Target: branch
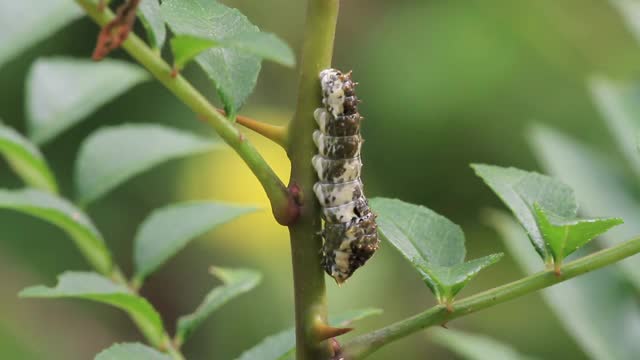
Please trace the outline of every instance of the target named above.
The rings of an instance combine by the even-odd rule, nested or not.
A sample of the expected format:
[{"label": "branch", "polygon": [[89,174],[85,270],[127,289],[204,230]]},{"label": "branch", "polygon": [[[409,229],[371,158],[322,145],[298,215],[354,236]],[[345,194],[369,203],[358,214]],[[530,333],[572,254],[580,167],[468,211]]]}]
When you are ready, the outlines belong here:
[{"label": "branch", "polygon": [[322,238],[318,235],[320,231],[320,210],[312,188],[317,179],[311,164],[311,160],[317,150],[311,136],[316,128],[313,118],[313,111],[320,106],[322,97],[318,76],[320,71],[331,66],[335,33],[339,7],[339,0],[308,0],[307,5],[307,15],[296,111],[288,129],[289,136],[288,153],[292,163],[290,187],[299,189],[302,213],[297,222],[289,227],[290,232],[294,278],[296,331],[296,355],[298,360],[329,359],[330,347],[326,341],[319,341],[322,337],[318,323],[326,323],[327,315],[326,294],[323,270],[321,264],[320,250],[322,246]]},{"label": "branch", "polygon": [[[172,68],[157,53],[152,50],[135,34],[131,34],[122,45],[125,50],[178,98],[202,119],[210,124],[222,139],[236,151],[249,167],[260,182],[270,200],[274,216],[279,223],[285,225],[292,223],[297,216],[297,205],[286,187],[260,154],[239,130],[226,118],[217,112],[215,107],[183,77],[179,75],[175,77],[171,76]],[[104,26],[114,19],[114,13],[107,9],[100,12],[92,0],[75,0],[99,26]]]},{"label": "branch", "polygon": [[516,281],[477,294],[455,302],[451,312],[444,305],[438,305],[412,317],[395,323],[371,333],[355,338],[344,346],[344,358],[351,360],[363,358],[387,344],[433,325],[442,324],[452,320],[548,287],[572,278],[617,262],[640,252],[640,236],[623,243],[568,263],[563,265],[561,274],[557,275],[553,269],[543,271]]}]

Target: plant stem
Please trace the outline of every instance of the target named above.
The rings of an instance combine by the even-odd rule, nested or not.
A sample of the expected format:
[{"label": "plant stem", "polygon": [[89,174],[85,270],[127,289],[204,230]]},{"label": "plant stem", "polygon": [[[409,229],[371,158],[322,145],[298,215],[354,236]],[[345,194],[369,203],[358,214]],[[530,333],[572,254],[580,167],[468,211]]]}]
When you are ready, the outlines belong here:
[{"label": "plant stem", "polygon": [[[242,133],[236,128],[232,122],[216,111],[215,107],[181,75],[171,76],[172,68],[161,57],[142,41],[139,37],[132,33],[122,45],[126,51],[187,106],[193,110],[199,117],[211,125],[222,139],[236,151],[249,167],[262,185],[270,200],[273,212],[278,222],[285,225],[293,221],[289,207],[291,202],[288,190],[269,165]],[[84,9],[95,22],[101,26],[108,24],[114,17],[113,12],[107,9],[100,12],[92,0],[75,0]]]},{"label": "plant stem", "polygon": [[558,276],[553,269],[540,272],[511,283],[500,286],[480,293],[455,302],[452,311],[448,311],[444,305],[438,305],[412,317],[395,323],[383,328],[356,338],[345,345],[344,350],[345,359],[353,360],[363,358],[383,346],[401,338],[431,326],[445,323],[449,321],[542,289],[594,270],[604,267],[636,254],[640,251],[640,237],[562,265],[562,273]]},{"label": "plant stem", "polygon": [[312,140],[312,134],[316,127],[313,117],[314,110],[321,105],[321,94],[318,76],[320,71],[331,66],[336,26],[339,8],[339,0],[309,0],[307,4],[307,15],[296,111],[288,130],[290,137],[288,153],[292,163],[290,187],[298,189],[302,203],[302,211],[298,221],[290,226],[295,298],[296,336],[296,355],[298,360],[325,360],[329,358],[329,345],[325,342],[318,342],[314,325],[320,321],[326,323],[327,312],[325,286],[320,254],[322,243],[320,234],[321,227],[319,206],[314,196],[312,188],[317,179],[311,164],[311,159],[317,151]]}]

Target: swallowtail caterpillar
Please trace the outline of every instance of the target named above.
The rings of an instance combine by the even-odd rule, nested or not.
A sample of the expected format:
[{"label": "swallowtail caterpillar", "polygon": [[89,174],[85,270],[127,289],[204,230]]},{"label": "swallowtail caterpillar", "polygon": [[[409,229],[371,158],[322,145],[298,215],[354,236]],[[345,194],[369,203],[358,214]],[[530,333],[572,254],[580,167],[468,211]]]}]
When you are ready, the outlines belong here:
[{"label": "swallowtail caterpillar", "polygon": [[360,178],[362,165],[360,153],[363,140],[360,134],[360,124],[363,119],[358,111],[358,99],[355,93],[357,83],[353,82],[351,72],[344,74],[334,69],[326,69],[319,74],[324,106],[315,110],[314,117],[319,127],[312,135],[319,153],[311,160],[320,180],[314,185],[314,191],[322,207],[322,216],[324,220],[323,236],[322,263],[325,271],[335,279],[339,285],[347,279],[372,256],[379,246],[375,216],[370,210],[363,191],[363,184]]}]

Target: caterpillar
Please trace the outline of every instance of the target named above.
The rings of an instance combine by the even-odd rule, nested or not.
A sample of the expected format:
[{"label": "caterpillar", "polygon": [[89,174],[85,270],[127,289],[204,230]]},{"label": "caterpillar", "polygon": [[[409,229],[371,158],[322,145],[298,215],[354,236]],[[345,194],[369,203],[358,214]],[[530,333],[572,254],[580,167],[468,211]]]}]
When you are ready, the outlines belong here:
[{"label": "caterpillar", "polygon": [[352,72],[344,74],[334,69],[325,69],[319,75],[323,99],[323,107],[315,109],[314,116],[319,128],[313,134],[313,139],[318,149],[318,154],[313,157],[312,164],[320,180],[314,185],[314,192],[322,207],[322,216],[324,223],[322,234],[324,241],[322,249],[322,267],[339,285],[345,281],[375,253],[379,246],[375,216],[371,211],[363,191],[363,184],[360,177],[362,166],[360,155],[363,140],[360,134],[360,124],[363,119],[358,110],[359,100],[355,93],[356,84],[352,79]]}]

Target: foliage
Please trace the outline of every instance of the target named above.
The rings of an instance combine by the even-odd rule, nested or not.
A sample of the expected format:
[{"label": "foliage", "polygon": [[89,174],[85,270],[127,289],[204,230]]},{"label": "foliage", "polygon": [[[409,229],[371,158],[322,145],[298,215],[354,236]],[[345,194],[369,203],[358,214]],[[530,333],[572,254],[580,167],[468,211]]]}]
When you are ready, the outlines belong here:
[{"label": "foliage", "polygon": [[[623,222],[620,218],[579,218],[576,196],[569,186],[542,174],[488,165],[473,165],[474,170],[511,210],[544,263],[554,268],[461,300],[455,297],[481,270],[499,261],[502,253],[466,261],[465,237],[460,227],[430,209],[395,199],[377,198],[370,202],[378,217],[379,234],[411,263],[440,303],[422,313],[360,337],[341,348],[334,338],[347,331],[328,325],[345,326],[349,322],[380,313],[378,309],[355,310],[326,320],[325,291],[320,266],[305,268],[295,263],[304,258],[317,261],[317,217],[296,224],[315,210],[303,201],[312,190],[294,179],[315,180],[303,146],[311,145],[311,112],[299,114],[287,128],[268,128],[285,137],[292,162],[293,184],[287,188],[233,122],[254,88],[264,59],[291,67],[296,63],[292,50],[274,34],[263,32],[236,9],[211,0],[143,0],[137,10],[147,35],[148,45],[134,34],[121,34],[124,48],[142,67],[118,59],[99,62],[62,57],[36,59],[27,78],[26,120],[28,139],[12,128],[0,124],[0,152],[28,188],[17,190],[0,189],[0,208],[27,214],[53,224],[67,233],[96,272],[63,272],[55,287],[32,286],[19,293],[22,298],[63,298],[82,299],[110,305],[127,312],[150,346],[135,343],[115,344],[97,355],[97,360],[148,359],[184,359],[180,349],[202,323],[225,304],[257,287],[263,276],[255,270],[212,267],[211,272],[220,282],[191,314],[179,317],[174,335],[168,332],[159,312],[138,292],[146,280],[194,239],[256,209],[251,207],[211,201],[194,201],[167,205],[153,212],[140,226],[133,242],[134,273],[128,277],[116,263],[107,243],[84,208],[134,177],[165,162],[220,149],[224,140],[240,155],[263,185],[278,220],[291,228],[297,303],[296,327],[274,334],[240,355],[239,360],[337,357],[362,358],[384,345],[423,328],[477,311],[621,260],[640,251],[639,238],[567,264],[565,258],[587,245],[591,240]],[[76,203],[72,203],[59,191],[58,182],[38,146],[51,142],[136,85],[151,79],[149,72],[217,131],[220,138],[205,137],[157,124],[126,124],[98,129],[82,143],[75,166]],[[589,294],[585,285],[575,281],[572,286],[544,293],[560,318],[569,314],[594,322],[569,329],[584,341],[583,345],[592,355],[613,354],[622,358],[638,346],[625,337],[595,336],[595,331],[612,325],[607,321],[620,320],[622,304],[601,317],[589,318],[601,307],[626,299],[611,289],[591,304],[568,307],[567,299]],[[31,0],[0,3],[0,25],[5,26],[4,15],[24,12],[30,16],[17,22],[7,17],[8,29],[0,28],[0,40],[8,44],[0,55],[1,64],[79,16],[77,9],[62,1]],[[332,52],[338,1],[311,0],[302,74],[299,111],[318,106],[317,66],[328,65]],[[593,88],[613,119],[611,123],[626,156],[636,162],[635,139],[630,143],[628,113],[616,107],[621,100],[600,83]],[[225,111],[217,111],[179,71],[194,59],[214,83]],[[479,351],[518,354],[492,341],[462,334],[435,332],[434,339],[447,346],[462,340],[466,346],[455,349],[466,355]],[[494,221],[528,271],[532,268],[528,252],[520,250],[525,238],[510,218],[495,214]],[[123,20],[109,10],[99,10],[96,0],[75,0],[100,26]],[[590,193],[600,190],[594,183],[574,180],[580,196],[586,197],[589,209],[600,209]],[[571,147],[556,137],[537,134],[538,152],[554,147]],[[167,40],[173,57],[173,68],[163,59],[163,49]],[[591,169],[597,169],[588,156],[577,155]],[[549,164],[565,159],[547,154]],[[605,207],[616,216],[619,203]],[[637,217],[640,213],[626,212],[620,215]],[[332,346],[318,345],[329,338]],[[615,286],[614,276],[605,284]],[[638,275],[630,275],[637,286]],[[174,35],[167,36],[167,25]]]},{"label": "foliage", "polygon": [[399,250],[412,264],[421,275],[440,303],[450,304],[457,293],[474,277],[484,268],[495,263],[501,258],[503,254],[496,254],[467,262],[464,261],[465,254],[464,235],[459,227],[447,219],[424,207],[408,204],[398,200],[379,198],[371,200],[372,207],[379,211],[378,224],[381,236]]}]

